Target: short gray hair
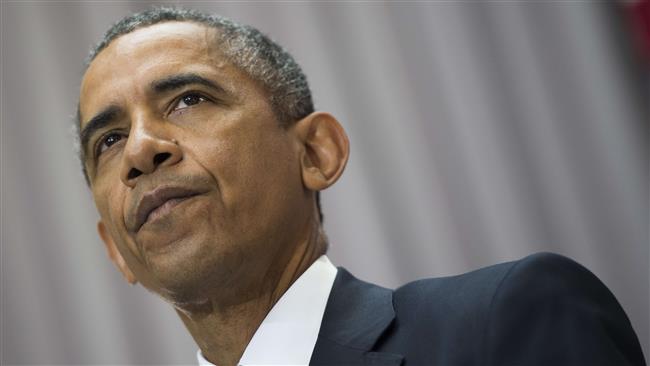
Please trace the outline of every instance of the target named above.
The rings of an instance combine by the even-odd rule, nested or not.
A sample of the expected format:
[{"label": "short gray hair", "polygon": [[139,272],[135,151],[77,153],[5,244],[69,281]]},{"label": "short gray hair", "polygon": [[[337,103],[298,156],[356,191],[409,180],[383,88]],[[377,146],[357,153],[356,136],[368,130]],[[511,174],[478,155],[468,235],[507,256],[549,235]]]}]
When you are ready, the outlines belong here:
[{"label": "short gray hair", "polygon": [[140,28],[168,21],[183,21],[199,23],[218,30],[218,40],[221,51],[228,60],[261,85],[269,95],[271,105],[280,122],[288,125],[308,115],[315,110],[306,77],[297,63],[289,53],[267,36],[254,27],[237,23],[230,19],[216,15],[203,13],[196,10],[166,7],[157,7],[141,12],[132,14],[115,23],[105,34],[103,39],[92,49],[86,61],[87,66],[105,48],[115,39]]}]

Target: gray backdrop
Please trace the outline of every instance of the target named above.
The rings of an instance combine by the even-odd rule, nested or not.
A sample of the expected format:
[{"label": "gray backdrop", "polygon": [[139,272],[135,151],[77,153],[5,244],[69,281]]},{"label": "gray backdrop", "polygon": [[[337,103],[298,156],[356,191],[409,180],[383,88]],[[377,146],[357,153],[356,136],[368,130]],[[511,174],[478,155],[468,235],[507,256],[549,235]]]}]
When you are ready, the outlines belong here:
[{"label": "gray backdrop", "polygon": [[[648,190],[648,80],[633,61],[618,7],[604,2],[445,2],[427,3],[188,2],[184,5],[217,12],[259,27],[288,48],[302,64],[310,80],[318,109],[330,111],[341,120],[351,138],[351,160],[339,184],[324,193],[325,226],[331,240],[330,258],[362,278],[392,287],[419,277],[451,275],[540,251],[554,251],[574,258],[595,272],[620,300],[648,354],[649,289]],[[71,128],[84,56],[111,23],[132,11],[148,8],[152,3],[133,2],[2,2],[2,30],[2,214],[2,364],[193,364],[196,347],[172,309],[140,287],[129,287],[109,262],[95,231],[97,216],[73,152]]]}]

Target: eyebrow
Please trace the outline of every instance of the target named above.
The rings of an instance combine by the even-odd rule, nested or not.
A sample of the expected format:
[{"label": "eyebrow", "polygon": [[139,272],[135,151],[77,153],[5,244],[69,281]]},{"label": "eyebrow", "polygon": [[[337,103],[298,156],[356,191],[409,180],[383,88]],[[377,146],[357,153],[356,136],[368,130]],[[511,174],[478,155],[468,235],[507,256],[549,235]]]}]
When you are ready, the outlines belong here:
[{"label": "eyebrow", "polygon": [[88,142],[95,132],[105,127],[113,121],[121,111],[121,108],[113,105],[106,108],[88,121],[80,132],[79,136],[80,138],[82,153],[86,156]]},{"label": "eyebrow", "polygon": [[[195,73],[184,73],[182,74],[172,75],[152,82],[150,88],[156,93],[163,93],[182,88],[186,86],[196,84],[203,85],[212,89],[221,94],[231,96],[231,93],[217,83],[210,80]],[[89,120],[79,134],[82,152],[85,158],[88,144],[94,133],[110,124],[122,110],[117,106],[112,105],[106,108]]]},{"label": "eyebrow", "polygon": [[231,95],[222,86],[206,78],[194,73],[184,73],[170,76],[153,82],[151,84],[151,89],[157,93],[161,93],[179,89],[188,85],[197,84],[203,85],[212,89],[222,94]]}]

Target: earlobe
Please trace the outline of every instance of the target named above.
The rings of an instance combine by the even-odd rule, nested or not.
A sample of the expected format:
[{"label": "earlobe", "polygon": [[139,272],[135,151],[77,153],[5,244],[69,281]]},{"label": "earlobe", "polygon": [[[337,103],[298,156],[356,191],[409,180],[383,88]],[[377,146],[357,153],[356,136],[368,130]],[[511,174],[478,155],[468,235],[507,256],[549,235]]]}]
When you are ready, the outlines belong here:
[{"label": "earlobe", "polygon": [[296,123],[295,128],[304,149],[304,153],[301,158],[301,164],[303,183],[306,188],[315,191],[323,190],[336,182],[343,172],[349,157],[349,143],[348,138],[343,128],[337,120],[330,114],[322,112],[314,112]]},{"label": "earlobe", "polygon": [[123,257],[117,248],[113,239],[103,222],[100,220],[97,225],[98,234],[104,243],[108,253],[109,257],[114,264],[122,274],[129,284],[133,284],[137,283],[136,277],[127,265]]}]

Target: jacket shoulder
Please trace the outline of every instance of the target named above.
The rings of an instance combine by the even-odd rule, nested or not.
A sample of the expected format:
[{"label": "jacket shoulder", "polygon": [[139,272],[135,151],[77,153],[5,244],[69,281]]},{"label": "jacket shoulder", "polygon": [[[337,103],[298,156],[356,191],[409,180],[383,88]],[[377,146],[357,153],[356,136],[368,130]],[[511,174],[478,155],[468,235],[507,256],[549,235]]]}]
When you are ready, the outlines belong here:
[{"label": "jacket shoulder", "polygon": [[[395,290],[393,298],[396,315],[396,333],[409,334],[409,338],[434,340],[426,347],[432,351],[429,356],[422,355],[421,347],[411,349],[414,354],[431,357],[442,363],[461,364],[525,364],[530,365],[559,364],[645,364],[638,340],[626,315],[612,294],[600,280],[587,269],[571,259],[552,253],[537,253],[519,260],[490,266],[456,276],[420,280],[409,283]],[[399,340],[386,343],[397,345]]]},{"label": "jacket shoulder", "polygon": [[[598,284],[605,287],[591,272],[573,260],[558,254],[546,252],[541,252],[530,255],[519,260],[502,263],[478,269],[460,275],[444,277],[422,279],[408,283],[395,290],[396,301],[401,302],[444,301],[465,301],[471,298],[473,303],[490,306],[493,299],[502,286],[508,287],[520,283],[525,283],[527,291],[543,297],[550,293],[564,292],[572,288],[572,282],[585,280],[593,285]],[[537,284],[532,288],[528,285]]]},{"label": "jacket shoulder", "polygon": [[[485,364],[480,357],[483,347],[481,343],[489,317],[489,306],[500,284],[517,262],[507,262],[483,268],[459,275],[446,277],[423,279],[408,283],[396,289],[393,295],[393,303],[396,316],[393,337],[386,341],[386,346],[390,349],[407,349],[409,357],[430,362],[459,365],[468,364]],[[422,344],[422,340],[430,340],[429,344]],[[416,338],[420,342],[412,342]]]},{"label": "jacket shoulder", "polygon": [[485,338],[485,357],[493,364],[522,364],[539,365],[544,364],[645,365],[639,342],[624,311],[612,293],[593,273],[573,260],[556,254],[540,253],[523,259],[512,266],[495,292],[491,303]]},{"label": "jacket shoulder", "polygon": [[458,275],[442,277],[422,279],[408,283],[396,289],[394,293],[394,303],[397,311],[403,308],[411,308],[415,306],[426,312],[430,310],[431,306],[455,313],[475,312],[488,307],[498,287],[511,270],[521,262],[528,260],[532,257],[543,256],[548,253],[540,253],[525,258],[521,260],[502,263],[482,268]]}]

